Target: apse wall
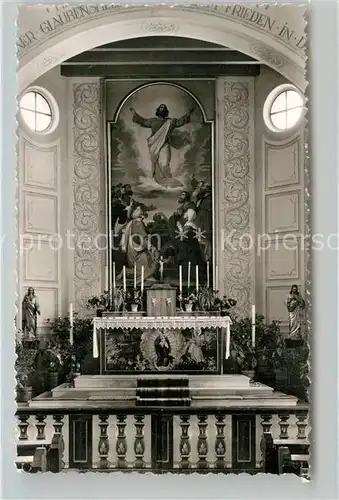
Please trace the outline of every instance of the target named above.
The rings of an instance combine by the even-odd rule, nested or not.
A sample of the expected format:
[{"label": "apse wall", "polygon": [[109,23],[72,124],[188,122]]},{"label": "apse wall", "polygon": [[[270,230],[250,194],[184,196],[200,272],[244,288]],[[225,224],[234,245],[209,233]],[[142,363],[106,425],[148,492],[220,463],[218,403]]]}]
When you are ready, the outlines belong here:
[{"label": "apse wall", "polygon": [[[39,79],[33,84],[50,92],[56,101],[60,114],[58,125],[52,133],[43,135],[30,132],[18,118],[18,180],[19,184],[18,225],[19,236],[27,251],[20,251],[18,281],[18,304],[22,301],[23,295],[28,286],[34,286],[41,303],[42,316],[39,323],[42,328],[47,318],[67,314],[70,301],[85,313],[84,302],[87,297],[104,290],[106,251],[94,252],[81,243],[82,234],[106,231],[105,194],[105,171],[104,138],[103,99],[102,86],[96,78],[77,79],[61,77],[58,66]],[[246,103],[249,114],[250,125],[244,137],[248,144],[251,168],[248,176],[240,180],[249,193],[248,214],[254,242],[260,234],[276,235],[280,240],[288,235],[297,237],[298,247],[293,251],[287,251],[273,242],[264,253],[254,246],[245,257],[244,265],[247,270],[246,281],[240,277],[239,282],[247,295],[243,302],[245,311],[254,302],[258,312],[267,315],[269,319],[280,319],[286,328],[288,318],[283,299],[292,283],[300,284],[303,292],[304,257],[301,248],[301,236],[303,232],[303,132],[299,129],[290,134],[270,133],[263,119],[263,105],[268,94],[278,85],[286,83],[282,76],[267,68],[262,68],[260,76],[246,79],[250,95]],[[219,164],[219,189],[217,197],[218,208],[227,206],[225,185],[235,180],[227,177],[227,145],[224,140],[225,128],[223,117],[227,95],[226,79],[217,83],[216,160]],[[227,293],[230,279],[236,282],[237,267],[233,266],[230,258],[219,249],[220,271],[219,288]],[[47,242],[55,239],[58,250],[53,250]],[[220,228],[226,221],[224,211],[219,220]],[[19,326],[21,313],[18,309]]]}]

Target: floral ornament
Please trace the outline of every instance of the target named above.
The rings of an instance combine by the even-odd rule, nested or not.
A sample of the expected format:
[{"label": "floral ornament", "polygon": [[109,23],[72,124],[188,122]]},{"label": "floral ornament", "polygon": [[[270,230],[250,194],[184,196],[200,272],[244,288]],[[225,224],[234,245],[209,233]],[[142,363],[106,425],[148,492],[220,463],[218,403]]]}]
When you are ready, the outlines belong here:
[{"label": "floral ornament", "polygon": [[182,242],[189,237],[187,236],[188,232],[187,228],[183,227],[179,222],[176,231],[175,230],[176,235],[176,239],[180,239],[181,243]]},{"label": "floral ornament", "polygon": [[197,239],[198,242],[201,243],[206,239],[205,235],[206,231],[202,231],[199,227],[195,232],[195,234],[194,238]]}]

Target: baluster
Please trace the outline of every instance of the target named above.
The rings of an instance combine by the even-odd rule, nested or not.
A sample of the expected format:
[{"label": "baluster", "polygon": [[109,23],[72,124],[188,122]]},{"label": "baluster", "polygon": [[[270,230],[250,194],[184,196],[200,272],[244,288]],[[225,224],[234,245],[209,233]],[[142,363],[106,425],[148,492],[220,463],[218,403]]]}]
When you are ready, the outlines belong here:
[{"label": "baluster", "polygon": [[55,432],[55,437],[54,435],[52,442],[52,446],[54,440],[59,443],[58,444],[59,450],[59,455],[60,469],[62,469],[65,465],[63,460],[62,459],[64,451],[65,446],[62,432],[62,428],[64,424],[63,420],[64,416],[65,415],[53,415],[53,419],[54,419],[53,425]]},{"label": "baluster", "polygon": [[145,463],[143,457],[145,450],[145,444],[143,432],[144,424],[144,415],[135,415],[135,426],[136,432],[134,446],[134,451],[136,459],[135,464],[135,468],[141,469],[145,467]]},{"label": "baluster", "polygon": [[279,422],[280,430],[280,439],[288,439],[288,429],[289,425],[288,420],[290,416],[289,414],[279,414],[278,416],[280,420]]},{"label": "baluster", "polygon": [[215,465],[216,468],[221,469],[225,468],[226,441],[225,440],[224,430],[225,426],[225,415],[216,415],[216,425],[217,433],[215,443],[215,451],[217,459]]},{"label": "baluster", "polygon": [[261,415],[261,423],[263,430],[263,434],[260,443],[261,457],[262,455],[261,463],[261,467],[263,467],[265,473],[266,457],[266,449],[269,442],[270,440],[272,443],[272,438],[270,430],[272,425],[272,415],[268,414],[265,414]]},{"label": "baluster", "polygon": [[208,415],[198,415],[198,423],[199,433],[197,445],[198,455],[199,456],[198,467],[200,469],[208,469],[208,464],[206,458],[207,458],[208,448],[206,432],[207,426],[207,421]]},{"label": "baluster", "polygon": [[19,440],[27,440],[28,438],[27,431],[29,424],[27,421],[29,419],[29,415],[27,415],[19,414],[18,419],[19,417],[20,422],[18,425],[18,426],[20,430]]},{"label": "baluster", "polygon": [[189,458],[191,450],[190,442],[189,440],[188,431],[190,424],[190,415],[181,415],[180,417],[181,421],[180,426],[181,426],[180,447],[180,456],[181,454],[180,468],[185,469],[190,468]]},{"label": "baluster", "polygon": [[107,432],[108,424],[107,420],[108,420],[109,415],[99,415],[99,421],[100,433],[98,446],[98,450],[100,458],[99,464],[99,468],[104,469],[109,468],[108,456],[109,450],[109,442]]},{"label": "baluster", "polygon": [[35,416],[37,423],[36,422],[37,434],[37,440],[45,440],[45,433],[44,431],[46,426],[46,422],[44,420],[46,419],[46,415],[37,415]]},{"label": "baluster", "polygon": [[297,419],[296,423],[298,431],[297,435],[297,439],[305,439],[306,437],[306,430],[307,424],[306,420],[308,415],[308,411],[304,411],[300,412],[296,412],[296,418]]},{"label": "baluster", "polygon": [[125,432],[126,422],[126,415],[117,415],[117,419],[118,421],[117,425],[118,429],[118,433],[116,445],[116,450],[118,459],[117,464],[117,468],[127,468],[126,456],[127,450],[127,445]]}]

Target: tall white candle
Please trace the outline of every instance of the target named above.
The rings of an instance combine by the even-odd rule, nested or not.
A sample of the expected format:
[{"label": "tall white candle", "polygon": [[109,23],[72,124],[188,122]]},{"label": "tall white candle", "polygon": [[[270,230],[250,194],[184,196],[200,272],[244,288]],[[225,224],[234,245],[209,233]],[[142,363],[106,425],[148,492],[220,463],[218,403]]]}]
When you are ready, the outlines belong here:
[{"label": "tall white candle", "polygon": [[108,285],[109,280],[108,277],[109,279],[108,270],[108,266],[105,266],[105,286],[104,290],[107,291],[109,290],[109,283]]},{"label": "tall white candle", "polygon": [[113,288],[114,292],[116,288],[116,265],[114,261],[113,263]]},{"label": "tall white candle", "polygon": [[187,280],[188,285],[187,285],[188,287],[188,291],[190,287],[190,283],[191,269],[191,263],[189,260],[188,265],[188,282]]},{"label": "tall white candle", "polygon": [[179,288],[181,294],[182,292],[182,265],[180,265],[179,268]]},{"label": "tall white candle", "polygon": [[136,289],[137,285],[137,274],[136,263],[134,263],[134,289]]},{"label": "tall white candle", "polygon": [[141,269],[141,293],[143,293],[144,289],[144,266],[142,266]]},{"label": "tall white candle", "polygon": [[196,292],[198,292],[199,286],[199,267],[200,266],[196,265]]},{"label": "tall white candle", "polygon": [[163,279],[163,269],[164,261],[163,263],[163,258],[161,255],[160,260],[160,280],[162,283]]},{"label": "tall white candle", "polygon": [[226,346],[225,355],[225,359],[228,359],[230,356],[230,324],[228,323],[226,327]]},{"label": "tall white candle", "polygon": [[126,292],[126,269],[124,265],[123,268],[123,291]]},{"label": "tall white candle", "polygon": [[71,302],[69,305],[69,313],[70,331],[70,335],[69,342],[70,340],[70,345],[73,345],[74,340],[73,333],[73,305]]},{"label": "tall white candle", "polygon": [[209,268],[209,261],[207,261],[207,288],[209,288],[210,284]]},{"label": "tall white candle", "polygon": [[253,349],[255,347],[255,343],[256,327],[255,320],[256,322],[256,310],[255,305],[252,305],[252,345]]}]

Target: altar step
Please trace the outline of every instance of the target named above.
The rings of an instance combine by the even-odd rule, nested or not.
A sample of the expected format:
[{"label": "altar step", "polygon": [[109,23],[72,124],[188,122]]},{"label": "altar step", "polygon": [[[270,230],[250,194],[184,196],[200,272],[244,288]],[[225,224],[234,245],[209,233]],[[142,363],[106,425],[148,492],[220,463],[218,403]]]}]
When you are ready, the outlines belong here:
[{"label": "altar step", "polygon": [[137,379],[136,402],[136,406],[162,406],[160,407],[169,406],[189,406],[191,401],[190,395],[189,380],[186,378],[162,378],[158,379],[153,377],[149,379],[143,378]]}]

